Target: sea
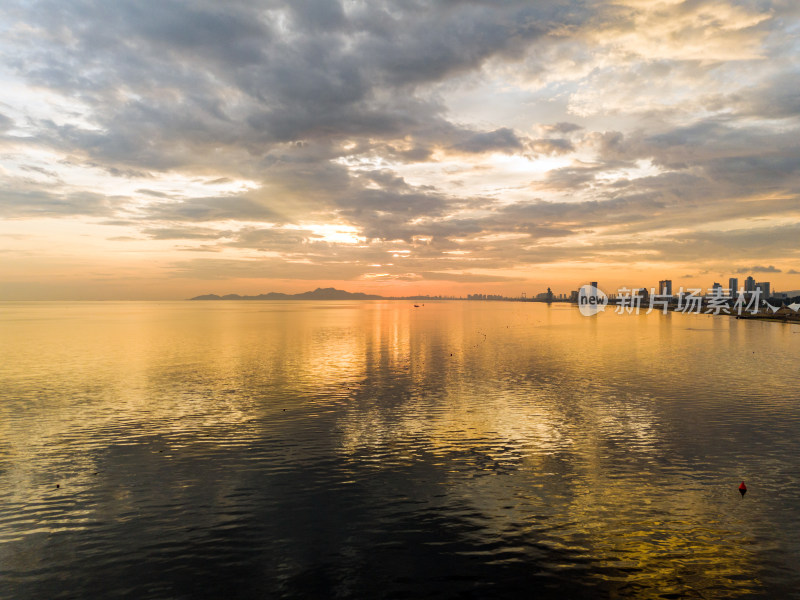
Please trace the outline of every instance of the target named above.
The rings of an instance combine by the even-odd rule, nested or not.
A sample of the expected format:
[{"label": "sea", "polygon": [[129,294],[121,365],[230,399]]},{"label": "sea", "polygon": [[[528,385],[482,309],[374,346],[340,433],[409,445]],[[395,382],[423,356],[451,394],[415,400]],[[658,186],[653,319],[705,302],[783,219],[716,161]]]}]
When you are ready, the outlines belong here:
[{"label": "sea", "polygon": [[0,599],[116,598],[133,599],[368,598],[704,598],[800,598],[800,325],[694,314],[615,314],[612,308],[587,318],[573,305],[526,302],[361,301],[0,302]]}]

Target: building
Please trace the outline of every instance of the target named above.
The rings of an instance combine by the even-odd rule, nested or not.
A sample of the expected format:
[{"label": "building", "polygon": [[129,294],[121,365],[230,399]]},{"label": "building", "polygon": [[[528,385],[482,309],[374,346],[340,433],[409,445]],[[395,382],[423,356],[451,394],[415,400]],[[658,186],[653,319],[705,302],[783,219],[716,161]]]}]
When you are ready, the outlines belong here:
[{"label": "building", "polygon": [[729,278],[728,289],[729,287],[729,294],[732,296],[736,296],[738,291],[738,278],[733,277],[735,278]]},{"label": "building", "polygon": [[754,292],[756,288],[756,283],[753,277],[752,276],[748,276],[745,280],[745,285],[744,283],[745,291],[746,292]]},{"label": "building", "polygon": [[771,297],[770,282],[759,282],[755,284],[755,289],[760,289],[761,293],[761,297],[764,299]]},{"label": "building", "polygon": [[722,290],[722,286],[719,282],[714,282],[712,286],[712,295],[718,297],[723,295]]},{"label": "building", "polygon": [[672,297],[672,280],[660,280],[658,286],[657,294],[661,294]]},{"label": "building", "polygon": [[548,287],[547,292],[543,292],[536,295],[536,300],[551,303],[553,300],[554,295],[553,294],[551,288]]}]

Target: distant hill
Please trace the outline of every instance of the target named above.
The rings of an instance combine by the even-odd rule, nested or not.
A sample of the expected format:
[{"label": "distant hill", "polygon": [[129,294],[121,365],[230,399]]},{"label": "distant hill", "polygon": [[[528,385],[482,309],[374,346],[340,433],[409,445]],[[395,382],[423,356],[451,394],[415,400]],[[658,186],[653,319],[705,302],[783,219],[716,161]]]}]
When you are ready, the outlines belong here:
[{"label": "distant hill", "polygon": [[296,294],[288,294],[273,292],[251,296],[243,296],[236,294],[230,294],[223,296],[213,294],[199,295],[189,300],[361,300],[384,299],[383,296],[360,293],[353,293],[333,288],[318,288],[314,290]]}]

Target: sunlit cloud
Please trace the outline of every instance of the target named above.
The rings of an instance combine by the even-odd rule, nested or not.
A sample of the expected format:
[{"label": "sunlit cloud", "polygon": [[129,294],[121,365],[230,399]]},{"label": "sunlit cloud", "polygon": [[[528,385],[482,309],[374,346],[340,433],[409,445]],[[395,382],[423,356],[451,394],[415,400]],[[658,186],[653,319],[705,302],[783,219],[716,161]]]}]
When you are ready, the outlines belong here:
[{"label": "sunlit cloud", "polygon": [[0,223],[3,291],[8,297],[47,296],[48,282],[67,278],[99,297],[109,297],[108,274],[135,275],[144,296],[183,297],[210,291],[211,282],[235,281],[242,292],[303,291],[314,278],[359,291],[469,292],[476,288],[518,294],[521,284],[567,291],[588,279],[627,280],[653,269],[652,279],[769,265],[775,287],[800,288],[793,277],[798,255],[787,242],[800,225],[800,104],[797,100],[800,9],[784,2],[637,0],[582,2],[550,3],[279,3],[161,3],[147,11],[134,2],[12,2],[0,9],[1,50],[7,58],[0,70]]}]

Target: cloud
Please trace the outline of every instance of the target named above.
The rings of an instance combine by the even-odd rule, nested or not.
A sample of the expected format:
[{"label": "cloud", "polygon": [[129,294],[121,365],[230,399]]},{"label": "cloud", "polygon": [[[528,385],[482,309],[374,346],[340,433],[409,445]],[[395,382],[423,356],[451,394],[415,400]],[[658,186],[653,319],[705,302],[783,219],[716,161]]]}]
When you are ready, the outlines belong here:
[{"label": "cloud", "polygon": [[0,194],[0,215],[6,218],[56,218],[80,216],[105,217],[115,215],[124,199],[83,191],[64,191],[52,190],[47,186],[41,186],[31,182],[7,180],[2,182],[3,188]]},{"label": "cloud", "polygon": [[755,86],[741,91],[732,101],[735,107],[744,114],[775,119],[796,119],[800,113],[800,96],[797,92],[800,81],[800,72],[795,70],[774,75]]},{"label": "cloud", "polygon": [[433,272],[423,272],[419,274],[423,279],[430,280],[450,281],[459,282],[487,283],[494,282],[507,282],[520,281],[522,277],[512,277],[496,275],[464,272],[456,272],[437,271]]},{"label": "cloud", "polygon": [[760,26],[772,16],[766,7],[711,0],[701,0],[694,2],[664,2],[656,4],[637,0],[628,0],[607,5],[608,17],[594,33],[594,38],[601,44],[613,44],[617,50],[650,60],[688,60],[725,61],[762,58],[761,45],[765,32]]},{"label": "cloud", "polygon": [[[168,1],[145,10],[136,2],[119,2],[111,14],[98,4],[45,3],[28,11],[29,41],[17,40],[31,49],[20,66],[35,84],[80,95],[89,108],[95,129],[44,121],[39,124],[55,146],[81,149],[96,160],[158,170],[201,163],[213,148],[235,147],[265,153],[282,143],[303,140],[330,140],[345,137],[429,137],[432,131],[451,138],[460,128],[443,118],[444,106],[413,91],[415,86],[478,66],[490,56],[512,52],[540,38],[552,25],[539,18],[554,12],[515,2],[499,9],[467,4],[455,9],[393,7],[394,18],[381,2],[354,8],[348,16],[337,2],[305,2],[270,6],[265,13],[256,4],[238,3],[224,9],[214,4],[198,3],[190,5]],[[469,153],[518,147],[519,142],[507,127],[485,132],[465,131],[455,143]],[[53,30],[73,40],[66,48]],[[283,20],[289,27],[281,31],[277,24]]]},{"label": "cloud", "polygon": [[540,139],[532,140],[529,144],[529,146],[534,153],[548,155],[561,155],[571,153],[575,151],[575,147],[571,141],[563,138],[548,138],[546,139]]},{"label": "cloud", "polygon": [[464,140],[453,145],[454,149],[466,152],[475,153],[482,153],[492,151],[497,151],[506,152],[518,150],[522,148],[522,142],[512,130],[507,128],[501,128],[490,132],[476,133],[468,135]]},{"label": "cloud", "polygon": [[276,250],[301,252],[308,249],[302,246],[313,240],[320,240],[322,236],[309,230],[304,230],[269,228],[268,229],[247,227],[238,231],[234,237],[234,240],[227,245],[234,247],[250,248],[260,250]]},{"label": "cloud", "polygon": [[544,125],[540,125],[540,128],[543,132],[548,133],[569,134],[584,129],[584,127],[575,123],[567,122],[559,122],[554,124]]},{"label": "cloud", "polygon": [[[280,258],[260,258],[254,259],[198,258],[173,262],[169,267],[173,277],[206,280],[223,280],[231,278],[263,278],[292,279],[308,281],[330,279],[332,264],[317,264],[294,260],[287,260]],[[348,280],[356,280],[362,275],[362,269],[357,265],[341,263],[335,266],[337,273],[337,279]]]},{"label": "cloud", "polygon": [[284,219],[267,206],[257,200],[242,196],[225,196],[223,197],[206,197],[194,198],[151,205],[146,208],[147,219],[159,221],[180,221],[205,222],[224,220],[238,220],[251,221],[266,220],[272,222],[278,222]]},{"label": "cloud", "polygon": [[754,266],[746,268],[739,269],[735,272],[740,274],[753,273],[779,273],[783,270],[774,267],[773,265],[765,266],[758,265],[754,265]]},{"label": "cloud", "polygon": [[13,127],[14,123],[12,119],[5,115],[0,113],[0,132],[5,132]]},{"label": "cloud", "polygon": [[177,227],[167,227],[145,228],[141,232],[152,239],[163,240],[177,240],[181,239],[204,240],[215,240],[232,235],[230,231],[220,231],[215,229],[199,227],[190,227],[181,226]]},{"label": "cloud", "polygon": [[[116,239],[176,240],[181,249],[219,253],[214,259],[171,261],[176,277],[212,277],[215,268],[233,275],[361,278],[379,263],[386,277],[496,282],[509,279],[490,270],[559,262],[682,261],[681,272],[696,263],[774,264],[775,273],[788,273],[781,257],[793,258],[800,213],[800,109],[793,33],[800,13],[788,3],[678,2],[490,2],[486,1],[345,3],[319,0],[216,3],[164,1],[149,7],[130,0],[115,3],[47,1],[6,5],[0,10],[9,26],[1,46],[8,56],[0,129],[4,161],[0,177],[0,212],[6,219],[73,218],[121,229]],[[348,228],[348,243],[329,233],[334,224]],[[249,251],[262,260],[240,260]]]}]

